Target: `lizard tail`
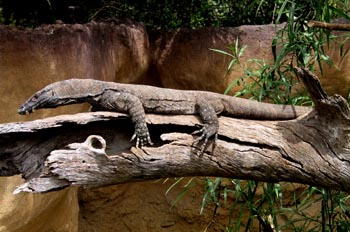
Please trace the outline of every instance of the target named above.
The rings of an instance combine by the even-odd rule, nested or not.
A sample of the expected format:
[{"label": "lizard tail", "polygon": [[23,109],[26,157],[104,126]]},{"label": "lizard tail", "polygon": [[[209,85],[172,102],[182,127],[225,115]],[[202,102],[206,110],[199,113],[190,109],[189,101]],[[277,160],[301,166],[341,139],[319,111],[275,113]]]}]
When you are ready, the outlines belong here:
[{"label": "lizard tail", "polygon": [[[280,120],[288,120],[297,118],[308,113],[312,110],[312,108],[300,106],[286,105],[280,105],[274,104],[264,103],[262,104],[267,104],[265,110],[261,112],[256,112],[261,114],[261,119]],[[266,108],[269,112],[266,114]]]},{"label": "lizard tail", "polygon": [[227,110],[227,114],[236,117],[252,119],[267,120],[288,120],[297,118],[305,114],[310,112],[313,108],[308,107],[288,105],[282,105],[266,103],[259,102],[245,99],[241,99],[237,100],[236,98],[231,98],[230,102],[230,106],[224,108]]}]

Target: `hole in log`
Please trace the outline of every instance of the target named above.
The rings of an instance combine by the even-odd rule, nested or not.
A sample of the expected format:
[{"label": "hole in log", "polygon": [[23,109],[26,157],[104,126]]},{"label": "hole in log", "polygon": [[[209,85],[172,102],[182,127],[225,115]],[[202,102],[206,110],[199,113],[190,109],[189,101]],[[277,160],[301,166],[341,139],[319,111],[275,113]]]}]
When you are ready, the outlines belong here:
[{"label": "hole in log", "polygon": [[95,137],[94,137],[92,138],[91,139],[91,146],[96,149],[102,149],[103,147],[103,145],[99,139]]},{"label": "hole in log", "polygon": [[86,144],[91,151],[96,153],[105,154],[106,145],[106,141],[100,136],[96,135],[90,135],[86,140],[84,143]]}]

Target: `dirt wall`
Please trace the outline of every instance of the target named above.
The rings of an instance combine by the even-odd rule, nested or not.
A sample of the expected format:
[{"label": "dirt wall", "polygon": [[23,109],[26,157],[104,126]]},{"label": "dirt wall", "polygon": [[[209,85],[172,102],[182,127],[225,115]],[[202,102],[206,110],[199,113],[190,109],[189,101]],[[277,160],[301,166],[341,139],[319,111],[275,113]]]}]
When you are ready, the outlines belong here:
[{"label": "dirt wall", "polygon": [[[84,25],[49,25],[31,30],[0,26],[0,89],[1,99],[0,123],[15,121],[32,120],[36,118],[42,118],[58,114],[73,113],[89,110],[87,105],[77,105],[51,110],[43,110],[29,116],[20,116],[16,113],[19,106],[30,96],[39,89],[52,82],[70,78],[93,78],[102,80],[135,83],[141,83],[149,65],[149,47],[148,38],[143,26],[139,24],[124,24],[116,25],[112,23],[91,23]],[[76,187],[57,192],[46,194],[26,194],[12,195],[12,191],[23,181],[18,175],[14,177],[0,177],[0,184],[1,188],[0,231],[8,232],[13,231],[19,232],[24,231],[78,231],[78,217],[79,207]]]},{"label": "dirt wall", "polygon": [[[268,61],[272,59],[271,42],[277,28],[273,25],[255,26],[243,26],[236,28],[206,28],[195,30],[179,30],[167,32],[157,32],[147,33],[142,24],[132,23],[122,24],[93,22],[85,25],[49,25],[31,30],[0,26],[0,102],[3,106],[0,110],[0,119],[1,123],[46,117],[57,114],[87,111],[88,105],[66,107],[55,110],[44,110],[25,117],[16,114],[17,107],[33,93],[47,84],[52,82],[69,78],[89,78],[128,83],[144,83],[180,89],[200,89],[218,92],[223,92],[231,81],[241,75],[240,70],[234,70],[229,77],[225,78],[226,69],[229,62],[229,58],[209,50],[209,48],[224,49],[238,39],[241,45],[248,45],[247,49],[242,58],[242,63],[251,58],[264,59]],[[203,231],[212,221],[212,207],[199,216],[199,210],[203,193],[202,179],[198,179],[196,187],[172,208],[172,203],[180,193],[181,188],[171,191],[169,195],[164,195],[172,180],[166,183],[150,181],[141,183],[133,183],[90,190],[72,188],[53,193],[36,195],[28,194],[12,195],[13,189],[23,181],[17,177],[0,178],[1,194],[0,231],[142,231]],[[348,76],[349,59],[345,59],[340,65],[340,70],[336,72],[326,68],[323,74],[337,79],[324,79],[323,83],[329,93],[337,92],[344,94],[349,81]],[[216,223],[208,231],[223,231],[227,220],[228,211],[224,209],[219,213]],[[336,46],[330,49],[336,63],[339,59]]]}]

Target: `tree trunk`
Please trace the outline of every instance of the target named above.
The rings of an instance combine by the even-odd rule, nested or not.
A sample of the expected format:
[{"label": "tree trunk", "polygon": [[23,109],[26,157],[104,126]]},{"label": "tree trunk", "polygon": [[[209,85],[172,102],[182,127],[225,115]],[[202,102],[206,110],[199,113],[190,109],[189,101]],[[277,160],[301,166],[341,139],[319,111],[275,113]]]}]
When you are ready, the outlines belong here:
[{"label": "tree trunk", "polygon": [[21,174],[26,179],[26,183],[18,187],[14,192],[45,192],[61,189],[71,185],[92,187],[167,177],[192,176],[215,176],[273,182],[282,181],[296,182],[342,190],[350,192],[350,164],[349,129],[350,112],[346,101],[339,96],[328,97],[322,89],[316,77],[306,69],[297,69],[299,75],[304,81],[315,103],[315,109],[310,113],[295,120],[275,121],[252,120],[220,117],[219,137],[215,147],[211,146],[201,155],[193,144],[194,139],[190,134],[199,122],[196,116],[174,115],[154,115],[148,114],[146,118],[154,145],[150,147],[136,148],[129,141],[133,132],[133,126],[126,114],[107,112],[81,113],[74,115],[65,115],[28,122],[0,124],[0,176],[7,176]]}]

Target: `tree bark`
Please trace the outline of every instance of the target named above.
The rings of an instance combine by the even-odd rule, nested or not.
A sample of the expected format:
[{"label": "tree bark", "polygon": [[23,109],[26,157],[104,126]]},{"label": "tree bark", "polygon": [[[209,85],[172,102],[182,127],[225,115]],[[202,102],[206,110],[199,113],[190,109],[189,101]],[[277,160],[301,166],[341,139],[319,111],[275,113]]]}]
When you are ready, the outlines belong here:
[{"label": "tree bark", "polygon": [[299,75],[304,81],[315,103],[315,109],[310,113],[295,120],[275,121],[252,120],[220,117],[219,138],[213,151],[211,145],[203,154],[199,154],[197,149],[193,144],[194,139],[190,134],[199,122],[196,116],[173,115],[156,115],[148,114],[146,118],[154,145],[140,149],[133,147],[129,140],[133,132],[133,126],[127,116],[121,113],[105,112],[83,113],[72,115],[65,115],[28,122],[1,124],[0,129],[0,176],[7,176],[21,174],[26,179],[25,183],[17,188],[14,192],[45,192],[61,189],[71,185],[90,187],[107,185],[167,177],[192,176],[216,176],[273,182],[284,181],[295,182],[336,189],[350,191],[350,165],[349,129],[350,111],[345,99],[337,95],[329,97],[324,93],[316,76],[304,69],[297,69]]},{"label": "tree bark", "polygon": [[311,20],[307,22],[307,26],[310,27],[324,28],[330,30],[348,31],[350,30],[350,24],[340,23],[330,23],[319,21]]}]

